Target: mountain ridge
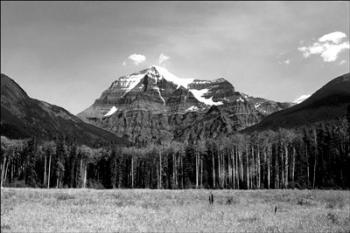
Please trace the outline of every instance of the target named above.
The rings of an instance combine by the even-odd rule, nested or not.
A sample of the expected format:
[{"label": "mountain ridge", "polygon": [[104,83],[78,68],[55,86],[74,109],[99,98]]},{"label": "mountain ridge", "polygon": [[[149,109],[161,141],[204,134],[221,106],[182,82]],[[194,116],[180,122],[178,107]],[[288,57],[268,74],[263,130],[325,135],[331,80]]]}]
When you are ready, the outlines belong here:
[{"label": "mountain ridge", "polygon": [[306,125],[320,121],[325,121],[345,117],[347,105],[350,105],[350,73],[346,73],[331,80],[305,100],[299,104],[293,106],[287,109],[272,114],[253,127],[246,129],[247,132],[256,130],[260,131],[266,129],[289,128]]},{"label": "mountain ridge", "polygon": [[[172,74],[163,67],[153,66],[148,68],[125,76],[121,76],[110,85],[92,105],[77,115],[83,120],[97,126],[115,133],[120,136],[127,136],[133,140],[140,137],[148,141],[153,137],[157,138],[162,137],[162,132],[168,135],[167,140],[179,139],[176,135],[175,131],[187,130],[198,120],[209,119],[206,115],[212,106],[217,106],[230,118],[228,127],[235,131],[253,125],[272,112],[278,111],[291,105],[291,103],[282,103],[259,98],[252,97],[240,92],[236,91],[233,85],[224,78],[220,78],[213,80],[191,79],[182,79]],[[175,124],[181,119],[186,119],[182,125]],[[218,126],[217,131],[225,126]],[[151,124],[145,123],[152,120]],[[159,132],[154,134],[153,130]],[[187,133],[182,135],[191,135]],[[148,137],[144,134],[150,134]],[[179,140],[188,140],[183,138]],[[211,120],[207,123],[210,124]]]},{"label": "mountain ridge", "polygon": [[55,105],[29,97],[28,95],[18,83],[3,73],[1,75],[1,129],[2,135],[12,138],[25,138],[34,136],[44,140],[51,140],[60,135],[64,135],[76,140],[79,143],[92,145],[100,142],[107,143],[112,142],[119,143],[127,143],[127,141],[118,137],[112,133],[86,123],[76,116],[70,113],[65,109]]}]

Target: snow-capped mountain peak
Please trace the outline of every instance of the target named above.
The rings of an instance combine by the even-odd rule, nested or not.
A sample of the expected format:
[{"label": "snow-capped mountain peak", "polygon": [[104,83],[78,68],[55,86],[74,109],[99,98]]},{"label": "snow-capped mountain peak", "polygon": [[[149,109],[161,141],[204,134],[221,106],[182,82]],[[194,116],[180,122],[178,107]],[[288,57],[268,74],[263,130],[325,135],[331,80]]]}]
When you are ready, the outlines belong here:
[{"label": "snow-capped mountain peak", "polygon": [[152,65],[152,66],[139,72],[130,74],[119,78],[115,81],[111,85],[110,89],[118,89],[124,92],[125,95],[127,93],[136,87],[141,81],[144,77],[148,76],[150,78],[154,79],[156,84],[159,80],[160,80],[164,79],[177,85],[177,89],[181,87],[188,88],[188,85],[192,83],[195,79],[187,78],[182,78],[178,77],[167,70],[166,68],[154,65]]},{"label": "snow-capped mountain peak", "polygon": [[178,77],[167,70],[166,68],[154,65],[152,66],[151,66],[149,70],[152,72],[153,71],[156,75],[158,74],[160,79],[164,78],[164,79],[177,85],[177,89],[178,88],[181,86],[185,88],[187,88],[189,84],[193,82],[195,80],[191,78],[182,78]]},{"label": "snow-capped mountain peak", "polygon": [[[261,98],[255,98],[236,91],[234,87],[230,82],[223,78],[206,80],[202,77],[188,79],[176,76],[163,67],[154,65],[140,71],[123,76],[113,82],[92,105],[79,114],[81,118],[90,123],[108,130],[120,136],[126,136],[135,142],[146,143],[158,138],[174,138],[183,135],[183,131],[188,135],[198,138],[210,131],[211,136],[213,128],[218,136],[222,131],[238,130],[256,123],[265,116],[273,112],[280,110],[288,106]],[[192,130],[192,125],[196,128]]]}]

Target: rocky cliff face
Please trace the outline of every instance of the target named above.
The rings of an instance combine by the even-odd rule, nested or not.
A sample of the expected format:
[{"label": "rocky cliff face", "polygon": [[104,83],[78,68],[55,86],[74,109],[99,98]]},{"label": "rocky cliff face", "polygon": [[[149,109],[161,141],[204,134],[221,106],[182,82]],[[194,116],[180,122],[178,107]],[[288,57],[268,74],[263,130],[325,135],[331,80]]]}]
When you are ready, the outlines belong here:
[{"label": "rocky cliff face", "polygon": [[122,136],[128,137],[131,141],[139,143],[147,143],[151,141],[166,140],[196,140],[202,138],[210,138],[228,134],[258,123],[261,119],[270,114],[288,107],[289,103],[280,103],[260,98],[255,98],[236,91],[232,84],[222,78],[214,80],[182,79],[175,76],[162,67],[153,66],[140,72],[121,77],[112,83],[110,87],[88,108],[77,115],[83,120]]}]

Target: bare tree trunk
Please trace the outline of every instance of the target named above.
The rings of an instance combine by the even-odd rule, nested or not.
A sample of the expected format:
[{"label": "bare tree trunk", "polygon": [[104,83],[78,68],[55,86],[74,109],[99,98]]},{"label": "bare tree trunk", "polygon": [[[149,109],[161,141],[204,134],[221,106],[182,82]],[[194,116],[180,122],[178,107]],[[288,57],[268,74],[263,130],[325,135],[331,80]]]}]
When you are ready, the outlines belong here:
[{"label": "bare tree trunk", "polygon": [[49,160],[48,171],[48,177],[47,188],[49,189],[50,188],[50,184],[51,170],[51,160],[52,156],[50,152]]},{"label": "bare tree trunk", "polygon": [[226,184],[226,180],[225,182],[226,178],[226,176],[225,169],[226,171],[225,160],[225,155],[224,150],[221,155],[222,167],[222,183],[221,185],[223,188],[227,187],[225,186]]},{"label": "bare tree trunk", "polygon": [[212,154],[212,179],[213,177],[212,184],[213,188],[215,188],[215,161],[213,153]]},{"label": "bare tree trunk", "polygon": [[86,188],[87,176],[87,162],[85,162],[84,167],[84,175],[83,184],[83,188]]},{"label": "bare tree trunk", "polygon": [[315,184],[316,176],[316,172],[317,158],[315,153],[314,167],[313,170],[313,189],[315,189]]},{"label": "bare tree trunk", "polygon": [[198,157],[198,153],[196,150],[195,154],[196,166],[196,189],[198,189],[199,181],[199,173],[198,175],[199,171],[199,164]]},{"label": "bare tree trunk", "polygon": [[43,182],[44,187],[47,183],[47,173],[46,169],[47,163],[47,157],[48,156],[44,155],[44,167]]},{"label": "bare tree trunk", "polygon": [[172,176],[173,180],[173,184],[172,188],[174,189],[175,185],[176,185],[175,178],[175,171],[176,167],[175,162],[176,164],[175,157],[175,153],[172,154],[173,168],[173,178]]},{"label": "bare tree trunk", "polygon": [[281,184],[281,188],[285,188],[285,170],[284,172],[285,166],[285,162],[283,161],[285,161],[284,157],[285,157],[282,147],[283,146],[282,143],[280,143],[279,154],[281,158],[280,167],[279,165],[280,172]]},{"label": "bare tree trunk", "polygon": [[257,159],[258,161],[257,160],[258,166],[258,182],[257,184],[259,190],[261,186],[261,171],[260,156],[260,149],[258,145]]},{"label": "bare tree trunk", "polygon": [[162,187],[162,155],[160,150],[159,152],[159,189],[163,188]]},{"label": "bare tree trunk", "polygon": [[295,147],[293,147],[293,156],[292,160],[293,158],[292,163],[292,179],[294,185],[295,179],[294,181],[295,167],[295,158],[296,154]]},{"label": "bare tree trunk", "polygon": [[[270,165],[271,167],[270,155],[267,156],[267,154],[269,151],[266,152],[265,150],[265,157],[267,157],[266,164],[267,162],[267,188],[270,189],[271,187],[271,169]],[[266,149],[268,149],[267,147]]]},{"label": "bare tree trunk", "polygon": [[285,188],[288,188],[288,180],[289,174],[288,170],[289,168],[288,151],[288,147],[289,146],[285,145]]},{"label": "bare tree trunk", "polygon": [[7,161],[7,157],[5,153],[4,154],[4,161],[2,165],[1,176],[1,187],[3,187],[4,179],[4,175]]},{"label": "bare tree trunk", "polygon": [[236,184],[236,188],[240,189],[239,188],[239,168],[238,164],[239,166],[238,161],[238,148],[236,148],[235,151],[235,168]]},{"label": "bare tree trunk", "polygon": [[316,130],[315,127],[313,131],[314,137],[314,141],[315,151],[314,158],[315,156],[314,161],[313,176],[313,189],[315,189],[316,172],[317,159],[317,155],[318,154],[317,152],[318,148],[317,137]]},{"label": "bare tree trunk", "polygon": [[244,182],[244,173],[243,162],[242,155],[239,151],[238,153],[239,157],[239,164],[240,162],[239,166],[240,164],[241,176],[240,174],[241,178],[243,184]]},{"label": "bare tree trunk", "polygon": [[176,157],[176,154],[175,157],[175,182],[176,186],[174,187],[179,188],[179,179],[178,181],[179,175],[179,170],[178,172],[179,166],[178,168],[179,164],[179,158]]},{"label": "bare tree trunk", "polygon": [[13,181],[14,174],[14,170],[15,166],[14,163],[12,163],[11,168],[11,172],[10,179],[12,183]]},{"label": "bare tree trunk", "polygon": [[203,160],[202,156],[200,157],[201,171],[200,182],[200,186],[203,187],[203,168],[204,170],[203,165]]},{"label": "bare tree trunk", "polygon": [[80,175],[79,178],[82,180],[80,180],[82,183],[82,187],[81,188],[85,187],[84,186],[83,183],[84,183],[83,179],[84,181],[83,176],[84,176],[83,169],[83,160],[81,157],[80,163],[80,167],[79,171]]},{"label": "bare tree trunk", "polygon": [[219,151],[217,157],[218,155],[218,183],[220,189],[221,183],[221,165],[220,167],[221,164],[220,153]]},{"label": "bare tree trunk", "polygon": [[278,148],[276,158],[275,173],[275,188],[280,188],[280,162],[279,163],[280,158],[278,157],[282,156],[280,154],[280,149],[278,147],[277,145],[277,150]]},{"label": "bare tree trunk", "polygon": [[[252,158],[252,162],[251,177],[250,187],[253,188],[254,180],[256,181],[256,162],[255,155],[254,146],[251,147]],[[256,185],[256,182],[255,183]]]},{"label": "bare tree trunk", "polygon": [[306,152],[307,167],[307,185],[309,189],[310,186],[310,172],[309,165],[310,167],[308,152],[308,148],[306,145],[305,154]]},{"label": "bare tree trunk", "polygon": [[232,176],[231,174],[232,178],[232,185],[233,189],[234,189],[236,185],[236,181],[235,178],[236,180],[235,174],[236,170],[235,163],[235,154],[234,147],[231,151],[231,166],[232,170],[231,168]]},{"label": "bare tree trunk", "polygon": [[184,176],[183,163],[183,159],[181,155],[181,163],[182,177],[181,175],[182,188],[184,188]]},{"label": "bare tree trunk", "polygon": [[11,160],[8,160],[6,166],[5,170],[3,183],[5,183],[7,176],[8,167]]},{"label": "bare tree trunk", "polygon": [[133,156],[132,158],[131,156],[131,188],[134,188],[134,167],[133,169],[134,165]]},{"label": "bare tree trunk", "polygon": [[227,149],[225,149],[224,154],[223,160],[224,164],[224,187],[227,188],[228,186],[228,181],[229,175],[228,177],[229,166],[228,166],[229,164],[227,160],[228,160],[228,154]]},{"label": "bare tree trunk", "polygon": [[224,188],[227,186],[225,186],[226,184],[226,174],[225,169],[226,171],[225,160],[225,155],[224,150],[221,154],[222,168],[222,182],[221,186]]},{"label": "bare tree trunk", "polygon": [[250,173],[249,169],[250,171],[249,166],[249,153],[247,147],[246,148],[246,181],[247,189],[250,189],[249,183],[250,185],[249,179],[250,181],[249,171]]}]

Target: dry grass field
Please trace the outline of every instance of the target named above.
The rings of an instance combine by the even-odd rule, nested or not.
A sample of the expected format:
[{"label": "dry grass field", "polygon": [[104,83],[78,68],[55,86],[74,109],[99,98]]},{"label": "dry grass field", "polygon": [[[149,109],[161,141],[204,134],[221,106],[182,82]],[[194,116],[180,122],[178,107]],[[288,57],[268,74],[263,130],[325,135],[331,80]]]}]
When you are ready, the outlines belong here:
[{"label": "dry grass field", "polygon": [[255,190],[250,191],[214,190],[214,205],[210,206],[208,202],[209,190],[104,190],[82,189],[18,189],[6,188],[1,190],[1,232],[134,232],[273,232],[350,232],[350,191],[298,190]]}]

